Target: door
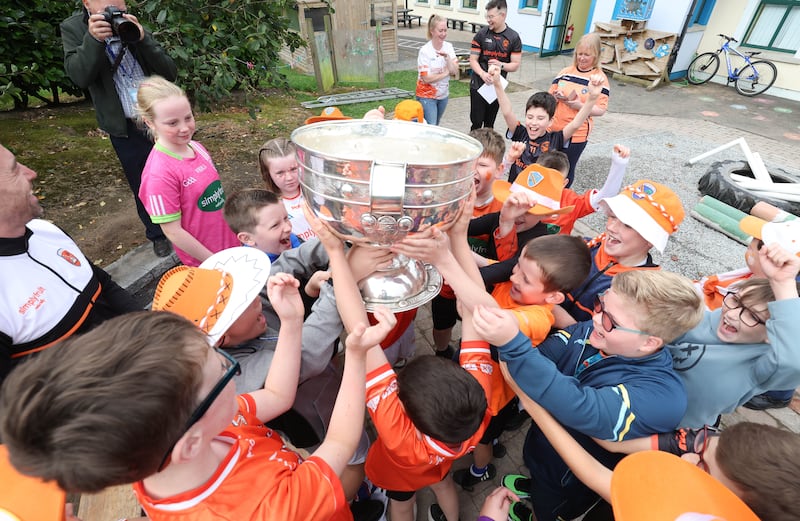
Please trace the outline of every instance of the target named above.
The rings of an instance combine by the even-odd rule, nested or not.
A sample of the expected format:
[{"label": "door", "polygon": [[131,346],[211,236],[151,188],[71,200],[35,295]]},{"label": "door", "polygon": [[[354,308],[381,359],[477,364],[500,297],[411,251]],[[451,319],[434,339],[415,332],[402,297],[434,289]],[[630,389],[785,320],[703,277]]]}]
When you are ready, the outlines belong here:
[{"label": "door", "polygon": [[[578,41],[585,33],[586,27],[588,20],[591,0],[572,0],[570,8],[566,18],[565,24],[567,28],[567,32],[562,40],[562,51],[572,50],[575,48]],[[570,26],[574,29],[570,32],[569,30]]]},{"label": "door", "polygon": [[548,0],[544,18],[545,22],[542,33],[542,39],[540,47],[540,56],[544,57],[556,55],[561,52],[566,28],[566,14],[569,12],[571,0],[563,0],[557,3],[556,9],[552,9],[552,0]]}]

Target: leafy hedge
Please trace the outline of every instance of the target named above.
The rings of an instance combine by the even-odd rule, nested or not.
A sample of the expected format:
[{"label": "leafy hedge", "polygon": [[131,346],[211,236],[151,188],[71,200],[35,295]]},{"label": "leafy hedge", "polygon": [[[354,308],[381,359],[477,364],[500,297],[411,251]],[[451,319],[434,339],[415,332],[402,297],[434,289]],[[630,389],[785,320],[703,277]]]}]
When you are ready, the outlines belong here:
[{"label": "leafy hedge", "polygon": [[[295,0],[128,0],[127,7],[151,31],[177,64],[179,72],[178,82],[198,104],[201,110],[206,110],[236,89],[252,90],[260,85],[287,85],[278,70],[278,54],[284,43],[293,50],[305,44],[298,35],[289,30],[289,19],[285,14],[295,6]],[[67,77],[63,68],[63,52],[57,26],[83,4],[79,3],[61,0],[0,0],[0,32],[5,36],[0,41],[0,101],[13,100],[15,107],[26,107],[30,96],[57,103],[59,90],[73,94],[81,94]],[[43,90],[51,93],[51,100],[42,95]]]}]

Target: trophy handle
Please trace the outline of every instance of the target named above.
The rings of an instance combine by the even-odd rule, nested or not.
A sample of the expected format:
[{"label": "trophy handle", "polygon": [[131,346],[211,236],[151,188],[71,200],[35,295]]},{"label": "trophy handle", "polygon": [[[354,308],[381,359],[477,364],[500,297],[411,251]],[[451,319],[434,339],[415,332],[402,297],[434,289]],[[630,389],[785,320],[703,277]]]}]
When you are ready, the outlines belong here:
[{"label": "trophy handle", "polygon": [[403,238],[414,226],[413,219],[404,214],[404,199],[406,187],[406,164],[374,161],[372,165],[370,176],[370,211],[361,215],[360,222],[363,227],[365,236],[370,240],[380,245],[389,245]]}]

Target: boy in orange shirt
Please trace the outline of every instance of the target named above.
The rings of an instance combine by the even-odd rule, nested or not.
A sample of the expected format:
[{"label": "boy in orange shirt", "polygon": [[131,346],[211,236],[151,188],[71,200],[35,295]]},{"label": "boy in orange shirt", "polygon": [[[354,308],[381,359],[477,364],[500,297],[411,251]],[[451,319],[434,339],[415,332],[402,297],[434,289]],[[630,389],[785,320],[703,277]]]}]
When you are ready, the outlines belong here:
[{"label": "boy in orange shirt", "polygon": [[[390,515],[393,521],[412,521],[416,491],[427,486],[432,487],[439,503],[432,506],[429,516],[436,521],[457,521],[459,517],[458,496],[454,485],[448,473],[454,460],[468,453],[480,439],[496,408],[492,395],[494,386],[503,381],[496,363],[492,361],[488,344],[479,340],[472,332],[471,321],[465,320],[460,365],[441,357],[425,356],[413,358],[397,375],[388,363],[382,350],[372,348],[367,355],[367,408],[379,435],[367,453],[366,474],[374,484],[385,489],[390,500]],[[445,244],[441,256],[445,263],[436,265],[445,277],[463,276],[481,280],[466,241],[466,228],[471,212],[471,205],[448,233],[458,234],[462,247],[454,257]],[[329,250],[341,242],[323,229],[317,234]],[[354,281],[348,290],[352,295],[359,296]],[[347,324],[348,318],[343,315],[343,321]]]},{"label": "boy in orange shirt", "polygon": [[[178,520],[209,521],[213,519],[352,520],[338,475],[343,471],[360,438],[367,349],[376,345],[393,325],[391,314],[382,314],[379,325],[367,328],[365,314],[348,338],[343,378],[325,440],[307,460],[288,448],[277,434],[262,423],[288,409],[294,400],[299,370],[303,308],[294,278],[283,273],[268,278],[268,296],[282,322],[276,353],[263,389],[237,397],[232,379],[239,367],[235,359],[210,345],[208,336],[197,325],[213,330],[213,324],[232,302],[232,277],[224,271],[195,269],[192,274],[219,288],[219,301],[211,308],[196,309],[197,324],[169,312],[137,312],[113,319],[86,334],[67,341],[20,368],[7,380],[0,402],[2,440],[7,444],[12,463],[29,473],[56,482],[67,491],[94,492],[113,485],[133,482],[139,500],[151,520]],[[331,259],[334,276],[346,285],[349,271],[343,256]],[[339,311],[353,303],[342,300]],[[40,382],[32,395],[31,382]]]},{"label": "boy in orange shirt", "polygon": [[[547,336],[554,321],[552,307],[564,301],[566,294],[585,279],[591,264],[589,250],[580,238],[563,235],[544,236],[533,239],[524,246],[509,281],[495,285],[491,295],[486,292],[481,278],[477,282],[466,275],[466,265],[462,271],[452,267],[446,272],[438,266],[446,260],[439,258],[447,244],[440,243],[444,234],[434,232],[408,237],[392,249],[435,265],[452,287],[461,302],[461,312],[468,313],[477,304],[489,305],[507,310],[515,317],[522,332],[536,343],[543,341]],[[561,183],[560,178],[555,171],[552,175],[536,176],[538,183],[530,182],[538,192],[525,188],[527,176],[520,175],[514,185],[500,181],[495,182],[495,195],[505,201],[495,238],[513,236],[516,240],[515,223],[537,222],[545,212],[560,212],[567,209],[547,207],[540,203],[542,193],[550,193],[541,184]],[[493,393],[493,400],[501,406],[474,451],[472,467],[454,473],[454,480],[466,490],[471,490],[475,484],[495,478],[496,470],[491,461],[493,455],[492,442],[502,432],[503,427],[516,412],[512,391],[503,382]],[[451,231],[454,252],[463,247],[465,240]],[[462,323],[463,328],[467,323],[466,318]]]}]

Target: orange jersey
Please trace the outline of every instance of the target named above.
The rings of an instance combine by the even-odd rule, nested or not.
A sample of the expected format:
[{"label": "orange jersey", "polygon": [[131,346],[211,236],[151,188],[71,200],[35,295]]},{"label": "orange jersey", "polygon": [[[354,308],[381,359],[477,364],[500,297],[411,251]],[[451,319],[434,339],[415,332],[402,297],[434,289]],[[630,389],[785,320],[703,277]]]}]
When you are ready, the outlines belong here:
[{"label": "orange jersey", "polygon": [[470,452],[480,440],[492,416],[499,410],[492,399],[493,379],[503,378],[496,363],[492,361],[488,344],[482,341],[462,342],[460,364],[478,380],[486,393],[488,406],[480,427],[471,437],[455,449],[425,435],[420,435],[406,413],[398,397],[396,373],[387,363],[367,375],[366,405],[378,434],[367,455],[365,468],[367,476],[376,486],[395,491],[415,491],[442,480],[450,470],[453,461]]},{"label": "orange jersey", "polygon": [[581,195],[566,187],[562,192],[560,203],[561,207],[565,207],[573,205],[576,207],[571,211],[572,212],[541,220],[546,223],[555,225],[559,227],[558,233],[568,235],[572,233],[575,223],[578,219],[596,212],[590,201],[591,197],[597,190],[589,190]]},{"label": "orange jersey", "polygon": [[[490,238],[489,234],[484,234],[468,237],[468,241],[472,250],[483,257],[487,257],[489,251],[488,242]],[[481,206],[474,206],[472,218],[476,218],[491,213],[499,212],[502,208],[503,203],[492,196],[489,201]]]},{"label": "orange jersey", "polygon": [[492,292],[492,296],[502,309],[510,310],[517,319],[520,331],[532,341],[535,346],[541,343],[548,335],[555,320],[552,310],[553,306],[548,304],[536,305],[526,305],[520,304],[513,300],[510,295],[512,284],[510,281],[496,284]]},{"label": "orange jersey", "polygon": [[134,483],[134,490],[140,503],[152,521],[207,521],[225,519],[241,521],[252,520],[287,520],[352,521],[352,517],[338,476],[324,460],[313,456],[304,461],[297,453],[287,448],[278,434],[265,426],[255,415],[255,403],[248,394],[238,396],[239,412],[230,426],[217,437],[216,441],[230,444],[230,450],[213,475],[200,487],[161,500],[149,497],[142,482]]},{"label": "orange jersey", "polygon": [[[603,75],[603,88],[595,103],[595,107],[607,109],[610,90],[608,79],[601,69],[597,68],[585,73],[579,71],[572,65],[561,70],[552,83],[549,91],[552,95],[558,90],[562,91],[568,96],[575,94],[584,104],[588,97],[588,85],[590,76],[596,74]],[[555,131],[561,130],[571,122],[579,111],[570,107],[566,103],[558,102],[550,130]],[[571,142],[576,143],[586,142],[594,120],[590,115],[574,133],[571,138]]]}]

